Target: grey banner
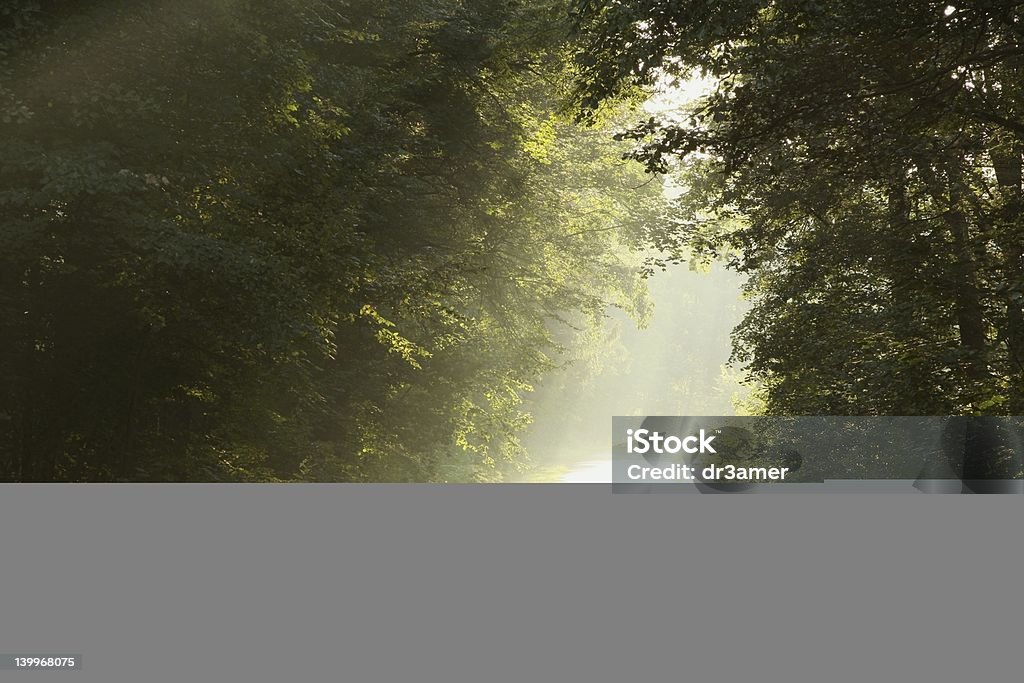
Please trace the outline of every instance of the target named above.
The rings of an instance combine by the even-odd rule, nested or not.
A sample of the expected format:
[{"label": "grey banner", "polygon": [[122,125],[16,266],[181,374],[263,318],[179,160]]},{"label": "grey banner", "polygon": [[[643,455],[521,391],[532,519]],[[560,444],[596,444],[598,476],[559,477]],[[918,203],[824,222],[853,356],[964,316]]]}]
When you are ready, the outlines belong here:
[{"label": "grey banner", "polygon": [[148,683],[297,681],[303,683],[507,683],[542,682],[733,683],[747,681],[862,683],[866,681],[1018,683],[1021,679],[1020,636],[1024,629],[1022,497],[917,496],[616,496],[607,485],[0,485],[0,652],[78,652],[86,657],[84,670],[72,672],[0,672],[0,682]]},{"label": "grey banner", "polygon": [[615,492],[731,493],[832,492],[1024,493],[1024,417],[735,417],[646,416],[613,418],[612,449],[612,481]]}]

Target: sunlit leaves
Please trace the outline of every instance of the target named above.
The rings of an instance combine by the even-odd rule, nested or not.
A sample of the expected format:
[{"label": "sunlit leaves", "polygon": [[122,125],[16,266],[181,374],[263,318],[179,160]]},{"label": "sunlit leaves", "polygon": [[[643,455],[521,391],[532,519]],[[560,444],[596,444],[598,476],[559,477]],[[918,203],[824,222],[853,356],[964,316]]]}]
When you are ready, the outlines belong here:
[{"label": "sunlit leaves", "polygon": [[725,258],[734,268],[752,274],[747,293],[756,304],[736,334],[736,359],[762,387],[767,410],[785,413],[952,413],[1020,411],[1023,404],[1024,315],[1011,287],[1024,278],[1020,213],[1022,145],[1019,9],[1014,2],[944,11],[942,4],[917,2],[886,5],[869,1],[827,4],[794,0],[782,2],[577,2],[577,29],[582,37],[577,95],[584,114],[628,88],[694,72],[711,78],[716,87],[688,110],[640,121],[619,136],[636,144],[631,156],[655,173],[680,172],[683,176],[678,218],[651,232],[650,239],[674,258]]}]

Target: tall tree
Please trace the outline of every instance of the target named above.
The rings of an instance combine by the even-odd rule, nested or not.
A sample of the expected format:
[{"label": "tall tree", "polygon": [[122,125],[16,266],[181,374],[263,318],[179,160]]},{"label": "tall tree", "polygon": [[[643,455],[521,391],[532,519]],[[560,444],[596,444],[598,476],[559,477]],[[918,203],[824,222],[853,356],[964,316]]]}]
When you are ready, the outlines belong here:
[{"label": "tall tree", "polygon": [[633,155],[655,173],[684,165],[690,169],[678,220],[661,228],[659,240],[697,258],[727,255],[733,267],[750,274],[748,290],[756,305],[736,333],[736,358],[762,386],[768,411],[786,413],[1019,413],[1024,407],[1024,365],[1020,364],[1022,222],[1019,202],[1023,105],[1019,70],[1024,53],[1020,7],[1013,2],[983,2],[964,7],[920,1],[893,4],[865,0],[843,3],[741,1],[726,3],[652,0],[624,3],[586,0],[576,4],[577,26],[585,45],[577,57],[582,72],[577,95],[585,113],[628,88],[702,74],[715,88],[681,121],[646,120],[623,135],[638,143]]}]

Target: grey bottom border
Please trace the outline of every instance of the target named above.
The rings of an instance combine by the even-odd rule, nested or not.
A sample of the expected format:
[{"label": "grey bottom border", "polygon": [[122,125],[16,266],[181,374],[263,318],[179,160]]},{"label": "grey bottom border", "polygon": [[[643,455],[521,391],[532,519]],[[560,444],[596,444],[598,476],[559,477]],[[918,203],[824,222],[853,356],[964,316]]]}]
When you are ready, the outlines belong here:
[{"label": "grey bottom border", "polygon": [[0,671],[0,682],[137,683],[245,682],[353,683],[577,683],[728,683],[784,680],[790,683],[944,682],[1020,683],[1020,635],[1024,629],[1022,496],[714,496],[617,496],[607,484],[439,485],[0,485],[0,652],[75,652],[86,657],[82,671],[36,673]]}]

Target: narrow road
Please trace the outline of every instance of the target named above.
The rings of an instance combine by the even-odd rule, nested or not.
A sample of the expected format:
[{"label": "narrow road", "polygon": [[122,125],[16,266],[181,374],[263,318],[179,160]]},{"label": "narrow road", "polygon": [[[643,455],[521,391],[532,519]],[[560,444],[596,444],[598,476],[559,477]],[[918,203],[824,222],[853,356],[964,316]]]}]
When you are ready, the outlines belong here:
[{"label": "narrow road", "polygon": [[612,479],[612,461],[607,459],[601,460],[596,459],[594,460],[588,460],[577,463],[572,469],[563,475],[560,481],[564,483],[611,483]]}]

